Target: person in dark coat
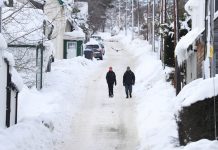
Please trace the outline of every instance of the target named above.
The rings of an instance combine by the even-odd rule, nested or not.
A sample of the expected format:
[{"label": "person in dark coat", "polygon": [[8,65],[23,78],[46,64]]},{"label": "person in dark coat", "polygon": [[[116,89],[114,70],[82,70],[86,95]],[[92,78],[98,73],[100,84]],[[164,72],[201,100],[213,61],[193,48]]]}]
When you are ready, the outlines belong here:
[{"label": "person in dark coat", "polygon": [[109,70],[106,75],[106,80],[108,85],[109,97],[113,97],[113,86],[116,85],[116,76],[112,69],[112,67],[109,67]]},{"label": "person in dark coat", "polygon": [[132,85],[136,84],[135,83],[135,76],[133,72],[131,71],[129,66],[128,66],[126,71],[123,76],[123,86],[125,86],[126,98],[132,97]]}]

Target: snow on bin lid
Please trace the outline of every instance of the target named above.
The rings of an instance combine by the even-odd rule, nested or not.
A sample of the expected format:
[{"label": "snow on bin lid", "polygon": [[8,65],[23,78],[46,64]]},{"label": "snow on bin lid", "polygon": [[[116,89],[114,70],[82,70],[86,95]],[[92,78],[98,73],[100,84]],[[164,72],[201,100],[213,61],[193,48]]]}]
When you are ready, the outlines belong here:
[{"label": "snow on bin lid", "polygon": [[193,29],[184,36],[182,37],[181,38],[177,44],[175,50],[175,54],[177,57],[178,63],[181,64],[182,64],[183,61],[187,59],[189,55],[187,51],[188,47],[199,37],[204,30],[204,28],[197,28]]},{"label": "snow on bin lid", "polygon": [[13,66],[15,65],[14,59],[12,54],[6,51],[5,50],[3,56],[9,63],[10,68],[9,70],[11,74],[11,79],[13,84],[14,83],[18,91],[21,91],[23,86],[23,81],[22,79],[16,70]]}]

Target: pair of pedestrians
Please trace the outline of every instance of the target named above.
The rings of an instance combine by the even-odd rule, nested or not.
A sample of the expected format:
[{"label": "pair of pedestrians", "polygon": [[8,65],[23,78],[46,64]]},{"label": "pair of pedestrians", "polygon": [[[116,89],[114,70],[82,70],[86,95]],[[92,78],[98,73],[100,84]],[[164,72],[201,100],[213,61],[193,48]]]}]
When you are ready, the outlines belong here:
[{"label": "pair of pedestrians", "polygon": [[[123,76],[123,86],[125,86],[126,98],[132,97],[132,87],[135,83],[135,76],[133,72],[131,70],[129,66],[128,66],[126,71]],[[113,86],[117,84],[116,80],[116,76],[112,69],[112,67],[109,67],[109,70],[106,75],[107,84],[108,84],[109,97],[113,97]]]}]

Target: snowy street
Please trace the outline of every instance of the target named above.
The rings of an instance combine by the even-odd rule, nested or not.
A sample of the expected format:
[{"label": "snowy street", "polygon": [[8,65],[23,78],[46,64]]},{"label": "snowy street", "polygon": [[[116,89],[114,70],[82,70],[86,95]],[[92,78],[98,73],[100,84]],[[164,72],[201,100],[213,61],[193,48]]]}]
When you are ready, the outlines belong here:
[{"label": "snowy street", "polygon": [[[212,142],[203,139],[198,142],[185,146],[184,148],[178,147],[176,126],[175,115],[181,104],[175,98],[175,92],[170,82],[166,82],[165,78],[167,73],[171,71],[170,67],[163,69],[160,61],[155,53],[151,51],[151,46],[145,41],[141,39],[136,39],[132,41],[130,37],[126,37],[122,35],[111,38],[106,35],[105,45],[106,53],[103,61],[99,60],[89,60],[82,57],[77,57],[72,59],[56,60],[52,65],[52,71],[46,74],[44,82],[44,88],[39,91],[34,88],[29,89],[25,86],[19,95],[18,120],[18,124],[11,127],[5,130],[0,129],[0,144],[3,150],[75,150],[158,150],[213,150],[217,149],[217,141]],[[136,76],[136,82],[133,88],[133,98],[126,99],[124,88],[122,84],[122,78],[127,66],[129,66]],[[106,76],[109,66],[112,66],[117,78],[117,86],[114,87],[114,98],[109,98],[106,80]]]},{"label": "snowy street", "polygon": [[[87,92],[79,112],[74,119],[73,126],[73,130],[72,135],[73,141],[71,149],[90,150],[117,150],[115,149],[124,150],[133,150],[137,148],[138,140],[136,121],[136,112],[134,94],[132,99],[126,99],[125,97],[124,88],[122,84],[122,80],[123,74],[126,69],[127,65],[131,66],[134,62],[131,55],[117,42],[108,42],[106,45],[106,57],[101,63],[94,73],[89,79]],[[109,99],[108,95],[108,91],[105,76],[109,66],[112,66],[116,74],[117,78],[117,85],[114,89],[114,97]],[[110,47],[123,50],[117,52]]]},{"label": "snowy street", "polygon": [[0,0],[0,150],[218,150],[218,4],[218,0],[152,0],[128,0],[124,1],[118,0]]}]

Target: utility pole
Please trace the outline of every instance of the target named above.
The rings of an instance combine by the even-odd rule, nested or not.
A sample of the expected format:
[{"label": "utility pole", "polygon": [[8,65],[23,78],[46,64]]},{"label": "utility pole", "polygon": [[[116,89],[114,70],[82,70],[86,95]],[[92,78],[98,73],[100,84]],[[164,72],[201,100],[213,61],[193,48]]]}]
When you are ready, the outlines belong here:
[{"label": "utility pole", "polygon": [[2,7],[0,5],[0,34],[2,31]]},{"label": "utility pole", "polygon": [[215,12],[214,8],[215,4],[214,5],[214,0],[209,0],[210,2],[209,1],[210,21],[210,30],[207,31],[210,32],[210,57],[211,61],[210,66],[211,72],[210,77],[214,78],[213,79],[213,86],[214,92],[213,90],[214,94],[213,99],[214,107],[213,105],[214,113],[214,139],[217,140],[217,119],[216,104],[216,100],[215,87],[216,85],[214,77],[216,76],[216,63],[215,65],[216,56],[214,50],[214,12]]},{"label": "utility pole", "polygon": [[153,0],[152,14],[152,51],[155,52],[155,0]]},{"label": "utility pole", "polygon": [[138,14],[137,17],[138,15],[138,36],[140,33],[140,21],[139,14],[140,16],[139,4],[139,0],[137,0],[137,6],[138,12],[137,10]]},{"label": "utility pole", "polygon": [[120,11],[121,7],[120,0],[118,0],[119,4],[119,17],[118,15],[119,19],[118,24],[120,30],[121,24],[121,9]]},{"label": "utility pole", "polygon": [[125,13],[125,36],[127,36],[127,0],[126,0]]},{"label": "utility pole", "polygon": [[148,27],[148,20],[149,16],[148,18],[149,12],[149,4],[148,0],[146,1],[147,3],[147,21],[146,19],[147,26],[147,30],[146,37],[148,42],[148,32],[149,34],[148,30],[149,32]]},{"label": "utility pole", "polygon": [[179,38],[178,33],[179,35],[178,30],[178,0],[175,0],[173,1],[174,5],[174,49],[176,46]]},{"label": "utility pole", "polygon": [[134,38],[134,0],[132,0],[132,41]]}]

